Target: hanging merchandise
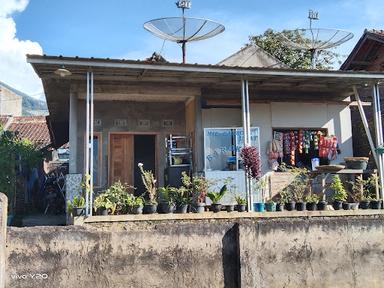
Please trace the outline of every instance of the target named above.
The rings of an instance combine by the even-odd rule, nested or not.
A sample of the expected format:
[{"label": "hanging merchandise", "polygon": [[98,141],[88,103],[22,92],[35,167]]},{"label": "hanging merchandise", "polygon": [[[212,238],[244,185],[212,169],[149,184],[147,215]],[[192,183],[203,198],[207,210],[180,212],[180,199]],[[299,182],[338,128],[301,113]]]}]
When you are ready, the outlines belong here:
[{"label": "hanging merchandise", "polygon": [[284,133],[284,155],[290,155],[291,148],[290,147],[290,133]]},{"label": "hanging merchandise", "polygon": [[304,138],[303,142],[304,142],[303,146],[304,148],[305,154],[308,154],[309,153],[311,138],[311,131],[305,130],[304,133]]},{"label": "hanging merchandise", "polygon": [[296,140],[295,133],[294,131],[290,131],[290,164],[293,166],[295,166],[295,158]]},{"label": "hanging merchandise", "polygon": [[278,140],[275,139],[270,142],[269,141],[267,152],[268,157],[269,165],[272,170],[277,170],[278,166],[279,166],[278,159],[283,157],[283,150],[280,144],[279,140]]},{"label": "hanging merchandise", "polygon": [[298,133],[298,148],[299,154],[302,154],[303,152],[303,130],[300,129]]},{"label": "hanging merchandise", "polygon": [[334,134],[330,136],[320,136],[319,147],[319,157],[327,158],[329,160],[335,160],[337,156],[337,151],[338,143],[337,138]]},{"label": "hanging merchandise", "polygon": [[277,140],[281,148],[285,147],[284,146],[284,133],[280,132],[276,132],[275,130],[274,135],[274,140]]}]

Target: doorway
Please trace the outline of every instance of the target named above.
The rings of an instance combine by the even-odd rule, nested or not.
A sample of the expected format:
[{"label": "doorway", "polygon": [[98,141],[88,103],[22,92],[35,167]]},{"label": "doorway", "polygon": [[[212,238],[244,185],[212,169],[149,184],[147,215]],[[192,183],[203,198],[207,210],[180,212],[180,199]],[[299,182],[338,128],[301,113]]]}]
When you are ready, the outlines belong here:
[{"label": "doorway", "polygon": [[139,195],[146,191],[142,182],[141,175],[138,167],[138,163],[143,163],[145,170],[151,170],[156,176],[156,135],[140,134],[116,133],[110,134],[110,158],[109,181],[110,185],[117,181],[120,181],[136,187],[135,194]]}]

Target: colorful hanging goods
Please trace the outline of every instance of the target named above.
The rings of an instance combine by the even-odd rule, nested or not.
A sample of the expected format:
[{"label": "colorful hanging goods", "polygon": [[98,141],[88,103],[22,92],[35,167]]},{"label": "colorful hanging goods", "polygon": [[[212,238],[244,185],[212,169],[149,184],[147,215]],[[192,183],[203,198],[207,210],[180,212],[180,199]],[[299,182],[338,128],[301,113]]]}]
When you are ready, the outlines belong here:
[{"label": "colorful hanging goods", "polygon": [[288,133],[284,133],[284,147],[283,145],[284,149],[284,155],[289,155],[291,150],[290,145],[290,134]]},{"label": "colorful hanging goods", "polygon": [[290,131],[290,164],[293,166],[295,166],[295,155],[296,139],[294,131]]},{"label": "colorful hanging goods", "polygon": [[305,153],[307,154],[309,153],[311,137],[311,131],[305,130],[304,133],[304,141],[303,139],[304,145],[303,143]]},{"label": "colorful hanging goods", "polygon": [[278,165],[279,167],[277,159],[283,157],[283,150],[278,140],[275,139],[270,142],[269,142],[267,150],[268,159],[270,168],[273,170],[277,170],[278,167]]},{"label": "colorful hanging goods", "polygon": [[303,152],[303,136],[304,138],[303,130],[300,129],[298,133],[298,148],[299,154],[302,154]]}]

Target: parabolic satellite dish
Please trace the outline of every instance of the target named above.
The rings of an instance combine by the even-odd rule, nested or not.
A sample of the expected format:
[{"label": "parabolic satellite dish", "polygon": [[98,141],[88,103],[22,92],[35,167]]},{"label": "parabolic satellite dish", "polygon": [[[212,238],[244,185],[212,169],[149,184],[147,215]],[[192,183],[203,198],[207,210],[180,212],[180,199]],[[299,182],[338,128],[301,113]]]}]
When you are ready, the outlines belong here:
[{"label": "parabolic satellite dish", "polygon": [[183,62],[184,64],[186,60],[186,43],[188,42],[204,40],[215,36],[225,30],[225,28],[222,24],[206,19],[185,17],[184,9],[188,9],[192,6],[190,1],[178,1],[176,4],[178,8],[182,9],[182,17],[168,17],[150,20],[144,24],[144,28],[156,36],[162,39],[167,40],[181,44],[182,48]]},{"label": "parabolic satellite dish", "polygon": [[327,28],[312,28],[312,20],[318,20],[318,13],[310,10],[309,13],[310,26],[309,29],[300,29],[290,30],[286,31],[286,34],[282,33],[281,34],[284,44],[295,49],[303,50],[307,50],[311,52],[311,60],[313,70],[316,66],[316,60],[318,51],[327,49],[335,47],[353,38],[353,34],[350,32],[344,30]]}]

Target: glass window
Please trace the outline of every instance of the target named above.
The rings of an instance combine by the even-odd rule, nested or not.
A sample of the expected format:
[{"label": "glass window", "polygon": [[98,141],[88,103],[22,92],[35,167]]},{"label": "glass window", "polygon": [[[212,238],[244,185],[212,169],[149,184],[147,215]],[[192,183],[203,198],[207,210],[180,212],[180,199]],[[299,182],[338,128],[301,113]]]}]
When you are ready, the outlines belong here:
[{"label": "glass window", "polygon": [[[205,145],[204,149],[205,159],[205,171],[236,171],[241,169],[242,163],[241,165],[240,153],[242,146],[243,148],[244,134],[242,128],[204,128],[204,137]],[[251,146],[256,146],[259,150],[259,128],[255,127],[251,127]]]}]

